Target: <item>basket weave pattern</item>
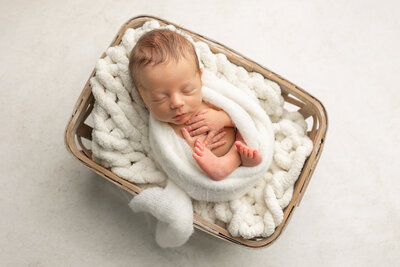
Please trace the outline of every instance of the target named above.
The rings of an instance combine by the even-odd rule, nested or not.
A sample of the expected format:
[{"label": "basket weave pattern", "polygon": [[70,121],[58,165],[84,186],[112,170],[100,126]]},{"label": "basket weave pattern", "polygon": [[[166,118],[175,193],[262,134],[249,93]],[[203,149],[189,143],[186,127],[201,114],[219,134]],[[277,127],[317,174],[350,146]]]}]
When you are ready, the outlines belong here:
[{"label": "basket weave pattern", "polygon": [[[255,63],[236,52],[200,35],[194,33],[175,25],[176,27],[189,34],[195,39],[207,43],[213,53],[223,53],[232,62],[244,68],[248,71],[253,71],[259,73],[278,84],[282,90],[282,95],[286,102],[298,107],[298,112],[306,118],[312,117],[312,127],[307,133],[313,142],[313,149],[300,174],[298,179],[293,188],[293,196],[283,213],[281,222],[273,234],[267,238],[261,238],[252,240],[248,240],[233,237],[223,228],[215,224],[210,222],[195,214],[195,226],[200,229],[225,240],[251,247],[261,247],[269,244],[277,238],[288,222],[296,204],[298,205],[311,176],[319,157],[327,127],[326,114],[322,104],[305,92],[282,78]],[[88,116],[92,111],[94,100],[89,84],[87,83],[74,110],[73,115],[66,129],[66,144],[68,149],[82,162],[87,166],[107,179],[133,194],[139,193],[144,188],[122,179],[109,170],[95,163],[92,159],[92,154],[90,149],[82,143],[82,138],[90,140],[92,128],[85,123]],[[131,20],[124,25],[111,45],[112,46],[118,45],[121,41],[124,32],[129,28],[137,28],[147,21],[155,19],[162,24],[174,24],[151,16],[140,16]],[[91,77],[95,74],[94,70]],[[104,53],[102,57],[106,56]]]}]

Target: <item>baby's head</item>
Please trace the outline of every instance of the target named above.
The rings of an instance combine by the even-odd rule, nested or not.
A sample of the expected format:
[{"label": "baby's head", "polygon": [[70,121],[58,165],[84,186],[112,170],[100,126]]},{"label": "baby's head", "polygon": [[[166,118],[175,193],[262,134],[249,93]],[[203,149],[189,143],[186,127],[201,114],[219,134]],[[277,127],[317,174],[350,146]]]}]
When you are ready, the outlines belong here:
[{"label": "baby's head", "polygon": [[201,80],[202,70],[199,66],[198,58],[193,45],[190,41],[183,36],[170,30],[164,29],[157,29],[146,33],[139,39],[131,53],[129,61],[129,70],[134,84],[147,107],[156,119],[161,121],[179,125],[183,124],[198,112],[202,101],[201,87],[203,85]]}]

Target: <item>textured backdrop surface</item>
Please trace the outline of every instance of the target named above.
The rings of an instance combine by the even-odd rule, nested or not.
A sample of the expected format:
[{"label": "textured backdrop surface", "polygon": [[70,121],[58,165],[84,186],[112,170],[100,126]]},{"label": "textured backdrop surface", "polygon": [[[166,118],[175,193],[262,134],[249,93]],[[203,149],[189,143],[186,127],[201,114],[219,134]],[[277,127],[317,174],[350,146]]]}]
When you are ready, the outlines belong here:
[{"label": "textured backdrop surface", "polygon": [[[80,1],[58,2],[44,1],[0,2],[0,113],[2,117],[0,136],[1,181],[0,194],[0,263],[5,266],[185,266],[244,266],[394,266],[400,264],[400,199],[399,195],[400,95],[397,77],[400,71],[400,32],[399,3],[395,1],[172,1]],[[143,214],[132,214],[127,204],[129,199],[115,187],[80,164],[67,153],[63,141],[64,130],[76,101],[96,62],[124,22],[140,14],[155,15],[211,38],[230,47],[303,88],[320,100],[328,111],[329,125],[326,143],[322,156],[301,203],[283,234],[270,248],[251,250],[228,244],[197,231],[184,247],[162,250],[155,243],[150,220]]]}]

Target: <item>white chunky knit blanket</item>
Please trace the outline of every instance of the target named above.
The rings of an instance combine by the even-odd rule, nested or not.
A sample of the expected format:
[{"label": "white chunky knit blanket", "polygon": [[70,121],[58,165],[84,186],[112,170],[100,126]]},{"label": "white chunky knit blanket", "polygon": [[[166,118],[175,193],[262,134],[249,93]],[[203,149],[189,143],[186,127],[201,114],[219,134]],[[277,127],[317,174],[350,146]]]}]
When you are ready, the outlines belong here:
[{"label": "white chunky knit blanket", "polygon": [[[247,238],[270,236],[283,219],[283,210],[291,200],[294,184],[299,175],[305,160],[312,150],[312,141],[306,136],[307,125],[301,114],[295,111],[291,112],[284,109],[284,102],[279,86],[275,83],[254,72],[249,73],[243,68],[230,63],[224,54],[213,54],[205,42],[193,42],[192,38],[171,25],[165,27],[183,35],[193,43],[200,60],[200,66],[242,90],[247,94],[257,98],[261,106],[270,117],[275,138],[272,162],[269,169],[245,195],[236,200],[217,202],[209,202],[194,200],[184,203],[170,202],[169,206],[162,210],[157,205],[148,207],[161,222],[157,225],[158,243],[162,246],[174,246],[181,245],[183,241],[169,244],[162,243],[171,238],[174,233],[171,229],[171,222],[161,220],[168,217],[168,212],[177,208],[190,209],[204,218],[226,228],[232,235]],[[159,190],[169,191],[177,195],[181,190],[167,179],[167,175],[154,160],[149,141],[149,114],[132,83],[128,70],[129,54],[135,44],[142,34],[153,29],[162,28],[156,20],[147,22],[140,28],[127,30],[118,46],[107,48],[106,57],[97,62],[95,75],[90,81],[95,102],[92,114],[94,125],[92,136],[93,159],[103,166],[108,167],[117,175],[132,182],[147,185]],[[187,228],[182,235],[190,236],[194,228]],[[187,225],[187,221],[182,221],[182,225],[175,224],[176,228]],[[167,202],[164,198],[160,202]]]}]

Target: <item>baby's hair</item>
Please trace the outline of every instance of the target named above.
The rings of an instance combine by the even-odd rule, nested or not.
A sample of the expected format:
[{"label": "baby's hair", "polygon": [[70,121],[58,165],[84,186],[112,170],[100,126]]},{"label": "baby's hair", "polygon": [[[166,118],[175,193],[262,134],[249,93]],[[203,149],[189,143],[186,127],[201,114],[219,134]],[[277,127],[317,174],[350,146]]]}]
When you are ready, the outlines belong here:
[{"label": "baby's hair", "polygon": [[153,66],[160,64],[169,60],[173,60],[177,62],[184,57],[184,58],[193,60],[195,65],[196,70],[199,74],[200,69],[197,55],[193,44],[186,38],[182,35],[171,30],[165,29],[156,29],[146,33],[141,36],[132,50],[129,59],[129,70],[133,83],[138,90],[140,84],[139,77],[139,71],[149,64]]}]

